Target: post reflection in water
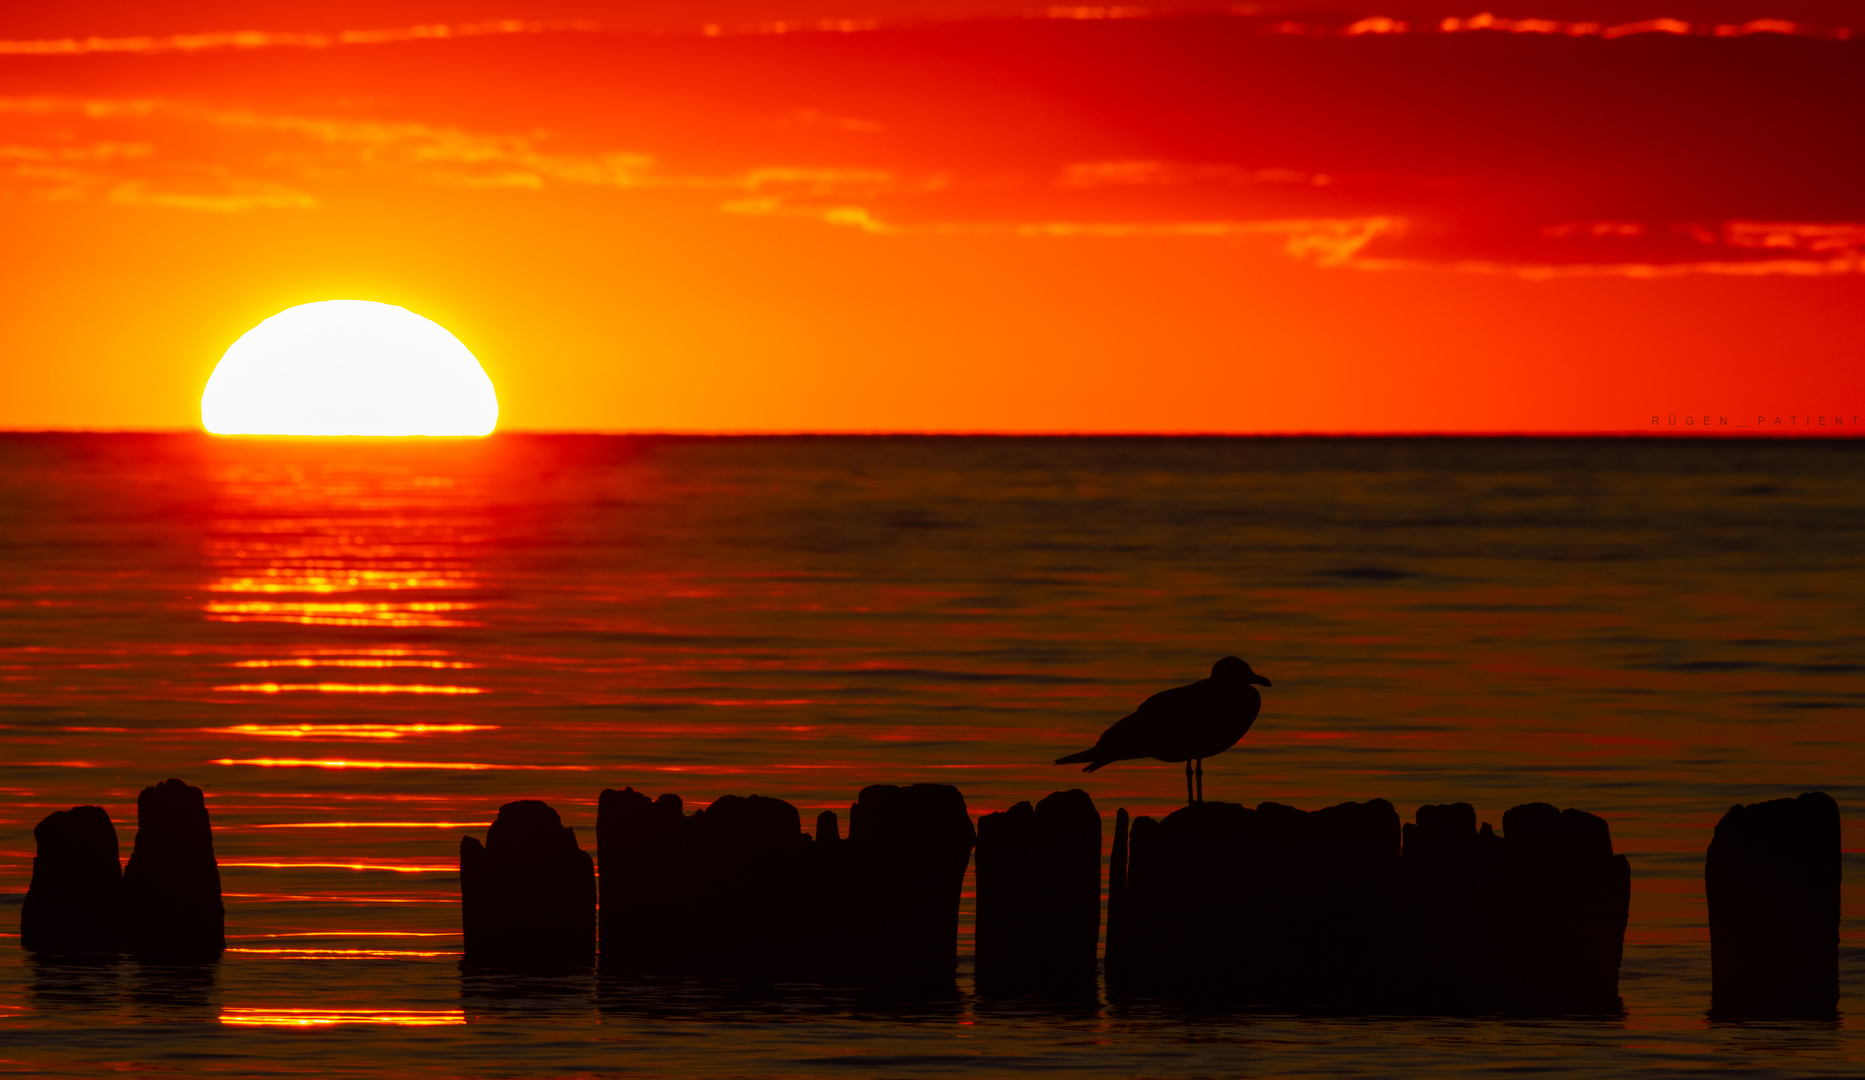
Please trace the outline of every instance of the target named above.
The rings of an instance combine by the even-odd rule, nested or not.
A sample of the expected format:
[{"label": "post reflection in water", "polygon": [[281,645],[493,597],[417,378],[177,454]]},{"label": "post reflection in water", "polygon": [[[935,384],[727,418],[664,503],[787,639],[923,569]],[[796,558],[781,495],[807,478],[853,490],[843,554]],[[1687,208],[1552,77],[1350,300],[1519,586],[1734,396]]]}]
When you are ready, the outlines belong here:
[{"label": "post reflection in water", "polygon": [[214,963],[150,963],[95,957],[33,957],[27,960],[30,973],[26,988],[28,1001],[37,1010],[55,1012],[76,1008],[88,1011],[126,1012],[130,1017],[157,1020],[187,1019],[210,1007],[217,991],[218,965]]},{"label": "post reflection in water", "polygon": [[[1845,849],[1865,849],[1852,812],[1865,796],[1857,738],[1865,459],[1834,444],[1630,444],[1583,441],[1331,440],[614,439],[505,436],[471,443],[274,441],[130,436],[0,437],[0,514],[13,524],[0,604],[0,893],[24,893],[39,818],[87,802],[107,809],[128,854],[138,789],[172,775],[205,789],[225,891],[229,951],[216,968],[0,963],[0,1058],[85,1076],[89,1061],[187,1061],[187,1021],[214,1029],[228,1075],[261,1074],[281,1059],[370,1075],[570,1074],[602,1068],[692,1076],[868,1072],[1046,1068],[1088,1074],[1444,1075],[1501,1068],[1534,1052],[1575,1076],[1683,1069],[1720,1054],[1775,1076],[1857,1074],[1858,856],[1845,893],[1846,997],[1836,1029],[1711,1027],[1701,870],[1710,828],[1730,804],[1826,789],[1845,809]],[[952,782],[975,817],[1079,783],[1104,814],[1164,815],[1184,797],[1178,765],[1136,762],[1085,776],[1047,763],[1087,742],[1154,689],[1191,681],[1231,653],[1274,675],[1276,690],[1244,744],[1205,763],[1210,800],[1308,807],[1384,796],[1407,818],[1422,804],[1469,800],[1484,821],[1536,799],[1601,814],[1635,874],[1619,1018],[1458,1023],[1450,1042],[1440,1021],[1198,1016],[1135,1000],[1047,1008],[975,995],[967,971],[948,1000],[921,1008],[814,988],[462,978],[457,848],[514,799],[545,799],[590,851],[603,787],[682,795],[690,808],[754,792],[842,815],[866,783]],[[113,1041],[107,1054],[56,1034],[78,1012]],[[507,1050],[459,1040],[463,1022],[496,1024]]]},{"label": "post reflection in water", "polygon": [[30,956],[27,961],[31,975],[25,989],[32,1004],[45,1010],[74,1007],[101,1008],[120,1006],[124,994],[122,971],[123,965],[115,957],[83,957],[75,958]]},{"label": "post reflection in water", "polygon": [[140,962],[131,966],[128,980],[134,1012],[149,1019],[158,1020],[181,1018],[196,1019],[213,1007],[219,988],[219,962],[169,964]]}]

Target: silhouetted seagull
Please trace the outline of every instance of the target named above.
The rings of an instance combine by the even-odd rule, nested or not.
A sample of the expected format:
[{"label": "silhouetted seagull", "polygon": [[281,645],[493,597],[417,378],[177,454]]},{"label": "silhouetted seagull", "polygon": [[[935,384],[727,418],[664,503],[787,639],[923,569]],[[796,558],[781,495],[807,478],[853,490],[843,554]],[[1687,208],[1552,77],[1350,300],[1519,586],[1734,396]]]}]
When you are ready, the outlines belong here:
[{"label": "silhouetted seagull", "polygon": [[[1246,662],[1232,655],[1215,662],[1210,678],[1157,693],[1144,701],[1135,711],[1109,727],[1091,749],[1057,759],[1055,764],[1088,763],[1083,771],[1091,772],[1116,761],[1149,757],[1168,762],[1185,761],[1188,802],[1202,802],[1202,759],[1232,748],[1251,727],[1260,709],[1261,699],[1253,684],[1270,687],[1270,680],[1254,672]],[[1197,782],[1196,798],[1193,794],[1194,765]]]}]

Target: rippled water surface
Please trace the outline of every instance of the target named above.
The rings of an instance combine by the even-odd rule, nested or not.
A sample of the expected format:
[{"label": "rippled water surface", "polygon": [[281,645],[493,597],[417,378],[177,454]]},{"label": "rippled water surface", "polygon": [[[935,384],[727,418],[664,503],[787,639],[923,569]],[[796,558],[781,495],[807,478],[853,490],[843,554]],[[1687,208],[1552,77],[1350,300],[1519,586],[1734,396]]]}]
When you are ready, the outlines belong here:
[{"label": "rippled water surface", "polygon": [[[1865,442],[1040,439],[638,439],[507,436],[461,443],[212,440],[195,436],[0,436],[0,926],[11,933],[30,874],[33,825],[50,810],[97,802],[114,817],[127,857],[140,787],[176,775],[207,790],[226,897],[230,953],[212,969],[47,966],[0,953],[0,1070],[67,1076],[141,1067],[184,1074],[842,1076],[1054,1072],[1124,1076],[1433,1076],[1533,1070],[1556,1075],[1865,1074],[1861,798],[1865,779]],[[1103,810],[1161,814],[1183,799],[1178,766],[1128,763],[1089,776],[1045,762],[1082,746],[1151,691],[1198,678],[1230,652],[1273,679],[1257,729],[1206,769],[1210,798],[1316,806],[1382,796],[1400,807],[1464,799],[1495,825],[1509,806],[1538,799],[1601,813],[1635,870],[1621,1015],[1587,1018],[1371,1018],[1191,1013],[1170,1003],[1115,1001],[1084,1008],[979,999],[962,973],[949,1000],[905,1004],[815,987],[461,980],[456,844],[516,797],[549,800],[592,850],[596,795],[623,784],[704,804],[724,793],[779,795],[806,811],[845,807],[867,782],[949,781],[979,815],[1061,787],[1084,786]],[[1846,813],[1845,1001],[1838,1024],[1710,1025],[1701,860],[1713,823],[1730,803],[1828,790]]]}]

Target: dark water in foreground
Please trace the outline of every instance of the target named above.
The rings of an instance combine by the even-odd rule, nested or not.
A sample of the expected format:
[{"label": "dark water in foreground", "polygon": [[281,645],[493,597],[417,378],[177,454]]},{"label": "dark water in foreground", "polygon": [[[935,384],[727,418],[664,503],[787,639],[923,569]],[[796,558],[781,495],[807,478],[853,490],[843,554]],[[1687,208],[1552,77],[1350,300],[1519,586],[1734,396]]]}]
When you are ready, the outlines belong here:
[{"label": "dark water in foreground", "polygon": [[[138,1069],[179,1074],[841,1076],[1054,1073],[1120,1076],[1865,1075],[1865,912],[1859,889],[1865,794],[1865,442],[1361,440],[645,439],[504,436],[458,444],[215,441],[195,436],[0,436],[0,928],[12,933],[30,872],[31,828],[47,811],[95,801],[110,810],[128,855],[137,789],[172,774],[207,789],[234,947],[215,970],[42,967],[0,951],[0,1070],[63,1076]],[[1157,1001],[1058,1008],[978,999],[962,974],[951,1000],[908,1006],[807,987],[462,983],[458,972],[457,843],[515,797],[548,799],[591,849],[597,792],[627,784],[703,804],[726,792],[787,797],[806,812],[847,805],[866,782],[950,781],[978,815],[1064,786],[1085,786],[1104,811],[1168,812],[1183,790],[1176,765],[1118,765],[1090,776],[1044,763],[1079,747],[1151,691],[1191,680],[1233,651],[1274,680],[1256,731],[1206,769],[1210,798],[1316,806],[1383,795],[1408,817],[1419,803],[1466,799],[1497,826],[1506,807],[1538,799],[1602,813],[1635,871],[1621,1016],[1567,1019],[1307,1017],[1194,1013]],[[1846,811],[1846,997],[1838,1024],[1710,1025],[1701,857],[1715,819],[1729,803],[1826,789]]]}]

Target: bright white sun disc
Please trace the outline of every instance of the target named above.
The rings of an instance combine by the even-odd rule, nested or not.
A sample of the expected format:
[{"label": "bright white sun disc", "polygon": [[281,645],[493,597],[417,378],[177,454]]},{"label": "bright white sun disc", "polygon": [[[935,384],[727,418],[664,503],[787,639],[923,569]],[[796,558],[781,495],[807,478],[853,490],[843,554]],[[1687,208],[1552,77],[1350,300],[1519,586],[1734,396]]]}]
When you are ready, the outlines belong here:
[{"label": "bright white sun disc", "polygon": [[498,405],[493,384],[471,352],[445,328],[402,307],[369,301],[334,300],[295,306],[261,322],[227,349],[208,381],[202,397],[202,424],[209,432],[226,435],[479,436],[489,434],[497,423]]}]

